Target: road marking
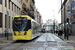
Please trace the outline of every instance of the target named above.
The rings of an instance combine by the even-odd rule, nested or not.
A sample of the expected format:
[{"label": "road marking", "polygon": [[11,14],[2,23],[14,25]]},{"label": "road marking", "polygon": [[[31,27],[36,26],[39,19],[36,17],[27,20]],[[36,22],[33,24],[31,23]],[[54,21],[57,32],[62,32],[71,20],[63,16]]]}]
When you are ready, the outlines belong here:
[{"label": "road marking", "polygon": [[31,48],[44,48],[42,47],[20,47],[23,48],[28,48],[26,49]]},{"label": "road marking", "polygon": [[27,47],[26,49],[24,48],[23,50],[27,50]]},{"label": "road marking", "polygon": [[35,48],[33,47],[21,47],[24,48]]},{"label": "road marking", "polygon": [[5,43],[0,44],[3,45],[7,43]]},{"label": "road marking", "polygon": [[24,44],[22,43],[14,43],[18,45]]},{"label": "road marking", "polygon": [[[34,42],[30,42],[31,45],[32,44],[36,42]],[[25,43],[28,44],[29,44],[29,43]]]},{"label": "road marking", "polygon": [[11,44],[13,43],[0,43],[0,45]]}]

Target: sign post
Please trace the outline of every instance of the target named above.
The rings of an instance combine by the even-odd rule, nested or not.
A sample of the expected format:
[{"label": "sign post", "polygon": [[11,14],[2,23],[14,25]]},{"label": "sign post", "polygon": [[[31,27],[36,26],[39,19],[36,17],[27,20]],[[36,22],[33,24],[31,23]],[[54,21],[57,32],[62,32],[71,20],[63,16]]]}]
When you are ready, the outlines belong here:
[{"label": "sign post", "polygon": [[71,11],[70,16],[73,17],[74,15],[73,11],[72,13]]},{"label": "sign post", "polygon": [[[6,26],[7,30],[7,32],[9,29],[9,12],[7,10],[7,18],[6,16],[7,20],[7,28]],[[9,38],[9,32],[8,32],[7,33],[7,41]]]}]

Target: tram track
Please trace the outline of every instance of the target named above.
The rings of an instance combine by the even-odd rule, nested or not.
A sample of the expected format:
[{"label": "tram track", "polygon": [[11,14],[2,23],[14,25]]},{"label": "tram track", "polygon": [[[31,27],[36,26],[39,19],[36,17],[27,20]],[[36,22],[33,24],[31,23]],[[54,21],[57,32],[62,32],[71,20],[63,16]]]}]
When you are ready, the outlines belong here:
[{"label": "tram track", "polygon": [[[0,50],[28,50],[28,49],[34,49],[34,50],[37,49],[38,50],[42,49],[42,50],[53,49],[55,48],[55,49],[60,49],[60,50],[63,50],[68,48],[68,49],[71,49],[72,48],[72,46],[68,46],[67,43],[63,42],[61,39],[58,38],[57,36],[55,36],[54,34],[45,34],[45,36],[42,36],[46,38],[43,38],[45,41],[44,42],[41,41],[40,43],[38,39],[41,39],[37,37],[37,38],[34,39],[29,41],[14,41],[15,42],[10,43],[4,47],[0,48]],[[52,36],[50,37],[50,36]],[[54,39],[54,40],[53,39]],[[52,41],[51,40],[52,40]],[[37,42],[36,41],[37,41]],[[36,42],[36,43],[35,43]]]},{"label": "tram track", "polygon": [[[13,50],[15,50],[22,46],[23,45],[25,44],[35,43],[35,41],[38,37],[34,38],[35,39],[29,40],[29,41],[23,40],[23,41],[14,41],[10,43],[6,43],[7,44],[1,45],[1,47],[0,50],[3,50],[6,49],[10,47],[10,48],[13,48]],[[5,46],[4,46],[5,45]],[[12,46],[13,46],[13,47]],[[15,47],[14,47],[15,46]]]},{"label": "tram track", "polygon": [[15,43],[8,43],[10,44],[6,43],[7,44],[9,44],[5,46],[0,48],[0,50],[4,48],[13,44]]},{"label": "tram track", "polygon": [[[19,48],[20,47],[26,43],[24,41],[23,43],[21,42],[18,43],[16,40],[15,42],[9,43],[5,46],[1,47],[0,50],[2,50],[6,48],[6,49],[10,47],[11,48],[13,48],[13,50],[15,50]],[[31,41],[30,40],[30,42],[31,42]],[[29,43],[29,42],[28,41],[28,43]],[[14,47],[14,46],[15,46],[16,47]]]}]

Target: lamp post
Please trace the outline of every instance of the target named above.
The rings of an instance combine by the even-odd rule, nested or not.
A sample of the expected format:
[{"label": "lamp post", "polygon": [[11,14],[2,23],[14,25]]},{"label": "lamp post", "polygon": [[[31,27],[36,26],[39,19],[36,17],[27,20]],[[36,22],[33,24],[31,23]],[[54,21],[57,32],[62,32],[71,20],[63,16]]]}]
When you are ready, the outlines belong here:
[{"label": "lamp post", "polygon": [[66,36],[65,31],[66,31],[65,20],[66,16],[65,15],[65,3],[64,5],[64,37],[66,40]]},{"label": "lamp post", "polygon": [[54,30],[54,34],[55,32],[55,10],[51,10],[54,11],[54,20],[53,24],[54,22],[54,28],[53,26]]},{"label": "lamp post", "polygon": [[7,10],[7,28],[6,26],[7,30],[7,41],[9,38],[9,12]]}]

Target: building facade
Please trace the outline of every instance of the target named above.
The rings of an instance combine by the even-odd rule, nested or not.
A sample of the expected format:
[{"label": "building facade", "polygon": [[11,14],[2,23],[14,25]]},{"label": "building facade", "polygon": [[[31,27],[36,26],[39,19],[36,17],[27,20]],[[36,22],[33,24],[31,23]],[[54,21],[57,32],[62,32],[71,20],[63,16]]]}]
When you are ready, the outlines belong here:
[{"label": "building facade", "polygon": [[[1,37],[4,33],[5,29],[6,28],[8,27],[9,29],[8,28],[8,33],[12,33],[12,17],[14,17],[16,15],[21,15],[21,4],[20,0],[0,0],[0,35]],[[7,17],[8,17],[8,18],[7,19]],[[8,20],[8,21],[7,22],[7,20]],[[8,24],[8,25],[7,26],[7,24]]]},{"label": "building facade", "polygon": [[38,21],[38,20],[37,13],[38,15],[37,10],[35,4],[34,6],[34,13],[35,21],[39,22]]},{"label": "building facade", "polygon": [[53,29],[53,23],[54,21],[50,19],[49,21],[49,18],[46,22],[46,31],[49,31]]},{"label": "building facade", "polygon": [[38,11],[37,13],[37,19],[39,24],[41,24],[41,15]]},{"label": "building facade", "polygon": [[[67,28],[67,25],[66,25],[66,18],[69,18],[69,26],[68,26],[68,29],[71,29],[72,30],[72,35],[74,35],[75,36],[75,9],[73,9],[73,7],[72,7],[72,2],[73,0],[64,0],[64,2],[62,4],[63,4],[63,7],[62,7],[62,24],[64,28]],[[72,16],[70,15],[72,11],[74,13],[74,15]],[[66,17],[64,18],[64,17]],[[65,25],[65,27],[64,26]],[[73,10],[72,9],[73,9]],[[64,23],[65,23],[65,24]],[[64,25],[63,25],[64,24]]]},{"label": "building facade", "polygon": [[49,21],[49,18],[46,22],[47,25],[53,25],[53,20],[50,19]]},{"label": "building facade", "polygon": [[34,15],[34,6],[35,4],[34,0],[21,0],[22,4],[22,10],[21,14],[24,15],[29,15],[30,17],[34,19],[35,18]]},{"label": "building facade", "polygon": [[[71,15],[70,17],[70,13],[68,13],[68,7],[71,3],[71,0],[67,0],[66,2],[63,2],[62,13],[62,22],[64,25],[64,15],[65,17],[65,22],[67,17],[68,18],[70,19]],[[65,5],[65,10],[64,9],[64,3]],[[64,11],[65,12],[65,16],[64,13]]]}]

